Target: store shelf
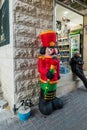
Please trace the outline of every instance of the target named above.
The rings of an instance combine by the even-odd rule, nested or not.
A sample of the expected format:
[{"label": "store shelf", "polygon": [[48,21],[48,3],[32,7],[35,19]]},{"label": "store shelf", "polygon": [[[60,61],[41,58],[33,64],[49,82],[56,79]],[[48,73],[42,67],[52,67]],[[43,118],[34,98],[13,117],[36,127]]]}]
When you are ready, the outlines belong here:
[{"label": "store shelf", "polygon": [[69,37],[70,36],[67,36],[63,37],[58,37],[58,40],[68,39]]},{"label": "store shelf", "polygon": [[64,44],[60,43],[62,44],[58,44],[58,46],[69,46],[69,44]]},{"label": "store shelf", "polygon": [[[59,72],[64,73],[64,74],[69,72],[69,60],[70,60],[70,40],[69,40],[69,37],[62,37],[61,40],[60,39],[58,39],[58,48],[59,48],[59,52],[60,52],[60,60],[61,60],[61,64],[63,65],[61,66],[61,71]],[[67,68],[67,69],[66,69]],[[67,70],[67,71],[66,71]]]},{"label": "store shelf", "polygon": [[59,57],[65,58],[69,58],[69,56],[61,56]]},{"label": "store shelf", "polygon": [[69,52],[71,50],[60,50],[60,52]]},{"label": "store shelf", "polygon": [[58,40],[57,38],[58,43],[58,47],[60,54],[60,58],[61,64],[60,62],[61,71],[59,72],[64,73],[70,72],[65,70],[68,70],[66,68],[70,69],[69,68],[69,64],[70,54],[70,44],[69,31],[65,23],[63,22],[65,21],[61,22],[61,29],[57,32],[58,36],[57,34],[58,38],[57,36]]}]

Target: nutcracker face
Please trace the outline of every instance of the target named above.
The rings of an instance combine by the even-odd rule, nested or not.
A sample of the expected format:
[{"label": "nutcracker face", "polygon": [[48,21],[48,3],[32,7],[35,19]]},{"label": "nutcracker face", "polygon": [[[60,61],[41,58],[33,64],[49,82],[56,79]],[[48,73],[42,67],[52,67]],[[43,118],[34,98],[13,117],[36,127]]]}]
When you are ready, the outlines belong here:
[{"label": "nutcracker face", "polygon": [[58,53],[58,49],[54,47],[47,47],[45,53],[46,56],[57,55]]}]

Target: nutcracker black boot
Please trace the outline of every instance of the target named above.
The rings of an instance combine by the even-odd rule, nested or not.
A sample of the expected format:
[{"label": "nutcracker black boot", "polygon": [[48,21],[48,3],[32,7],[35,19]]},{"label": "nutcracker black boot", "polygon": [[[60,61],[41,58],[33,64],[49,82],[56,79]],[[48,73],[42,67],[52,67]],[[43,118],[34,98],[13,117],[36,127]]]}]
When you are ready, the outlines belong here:
[{"label": "nutcracker black boot", "polygon": [[59,98],[55,97],[52,101],[53,107],[54,110],[63,108],[63,101]]},{"label": "nutcracker black boot", "polygon": [[53,112],[53,108],[52,101],[47,100],[46,96],[44,95],[44,91],[42,89],[41,92],[39,100],[39,109],[41,113],[45,115],[49,115]]}]

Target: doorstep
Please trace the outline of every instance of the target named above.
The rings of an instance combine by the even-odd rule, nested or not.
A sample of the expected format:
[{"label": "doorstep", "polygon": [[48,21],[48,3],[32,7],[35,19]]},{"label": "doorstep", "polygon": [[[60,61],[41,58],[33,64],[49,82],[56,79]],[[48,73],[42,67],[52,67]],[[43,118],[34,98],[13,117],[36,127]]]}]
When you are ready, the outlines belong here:
[{"label": "doorstep", "polygon": [[85,88],[81,80],[80,80],[78,77],[76,81],[73,81],[72,76],[72,72],[70,71],[69,73],[65,74],[61,74],[61,77],[59,81],[58,82],[58,86],[57,90],[56,95],[60,97],[67,94],[72,91],[78,88],[79,87],[83,86]]}]

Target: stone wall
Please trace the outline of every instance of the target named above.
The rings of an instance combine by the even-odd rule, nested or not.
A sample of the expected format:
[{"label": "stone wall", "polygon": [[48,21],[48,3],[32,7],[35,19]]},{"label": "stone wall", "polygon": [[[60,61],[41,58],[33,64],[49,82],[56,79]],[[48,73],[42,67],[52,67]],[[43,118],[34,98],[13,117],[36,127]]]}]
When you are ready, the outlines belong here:
[{"label": "stone wall", "polygon": [[24,99],[28,98],[31,99],[34,104],[38,102],[39,92],[39,88],[38,81],[39,77],[37,69],[37,64],[39,52],[41,44],[39,37],[40,32],[41,32],[48,29],[53,29],[53,0],[14,0],[14,6],[13,4],[14,10],[14,34],[15,38],[14,45],[14,50],[15,68],[15,103],[17,103]]}]

